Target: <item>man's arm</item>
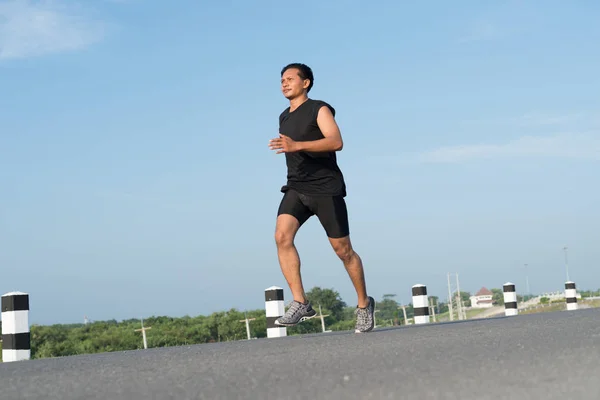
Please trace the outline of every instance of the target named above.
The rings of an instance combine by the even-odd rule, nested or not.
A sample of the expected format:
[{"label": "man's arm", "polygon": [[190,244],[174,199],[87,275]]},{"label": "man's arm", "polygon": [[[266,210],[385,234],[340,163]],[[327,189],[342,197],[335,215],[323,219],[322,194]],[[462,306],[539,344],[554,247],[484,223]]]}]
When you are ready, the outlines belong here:
[{"label": "man's arm", "polygon": [[298,146],[298,151],[317,152],[341,151],[343,147],[343,142],[339,127],[338,126],[331,111],[327,106],[323,106],[319,110],[317,118],[317,123],[325,138],[313,141],[309,141],[295,142]]}]

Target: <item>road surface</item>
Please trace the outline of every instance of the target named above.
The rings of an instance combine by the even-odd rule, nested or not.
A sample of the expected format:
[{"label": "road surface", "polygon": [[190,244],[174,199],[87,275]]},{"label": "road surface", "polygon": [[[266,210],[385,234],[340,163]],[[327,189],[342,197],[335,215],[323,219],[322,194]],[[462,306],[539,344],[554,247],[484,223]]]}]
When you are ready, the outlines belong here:
[{"label": "road surface", "polygon": [[231,342],[37,360],[0,364],[0,399],[20,400],[121,399],[133,400],[166,399],[413,399],[459,399],[466,400],[505,399],[534,400],[600,399],[600,309],[587,309],[572,312],[566,311],[382,329],[366,334],[339,332],[298,337]]}]

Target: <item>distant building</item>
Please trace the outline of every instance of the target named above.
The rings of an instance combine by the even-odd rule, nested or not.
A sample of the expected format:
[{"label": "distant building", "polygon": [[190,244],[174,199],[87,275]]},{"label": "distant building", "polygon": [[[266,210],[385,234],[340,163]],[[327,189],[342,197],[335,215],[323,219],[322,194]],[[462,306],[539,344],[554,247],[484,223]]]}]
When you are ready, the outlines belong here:
[{"label": "distant building", "polygon": [[493,305],[493,293],[483,286],[474,296],[470,296],[471,306],[473,308],[491,308]]}]

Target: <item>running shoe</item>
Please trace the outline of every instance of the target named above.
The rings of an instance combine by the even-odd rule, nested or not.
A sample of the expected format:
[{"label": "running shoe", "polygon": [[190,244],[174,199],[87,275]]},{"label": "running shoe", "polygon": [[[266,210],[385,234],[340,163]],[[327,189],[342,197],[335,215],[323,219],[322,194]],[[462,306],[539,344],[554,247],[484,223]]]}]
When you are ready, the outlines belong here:
[{"label": "running shoe", "polygon": [[369,303],[366,308],[356,307],[355,314],[356,314],[356,318],[355,333],[360,333],[367,332],[371,331],[374,327],[374,314],[375,300],[369,296]]},{"label": "running shoe", "polygon": [[275,325],[284,326],[293,326],[308,319],[313,318],[317,314],[309,302],[306,304],[301,303],[294,300],[291,304],[286,313],[275,321]]}]

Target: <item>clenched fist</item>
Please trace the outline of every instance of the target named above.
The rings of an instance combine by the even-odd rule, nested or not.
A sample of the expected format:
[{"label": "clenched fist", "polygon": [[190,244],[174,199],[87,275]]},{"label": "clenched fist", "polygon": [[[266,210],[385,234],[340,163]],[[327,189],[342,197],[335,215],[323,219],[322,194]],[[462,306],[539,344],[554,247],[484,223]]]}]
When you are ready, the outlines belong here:
[{"label": "clenched fist", "polygon": [[298,143],[287,136],[279,133],[279,138],[274,138],[269,141],[269,148],[272,150],[277,150],[276,154],[285,153],[289,153],[298,151],[299,149]]}]

